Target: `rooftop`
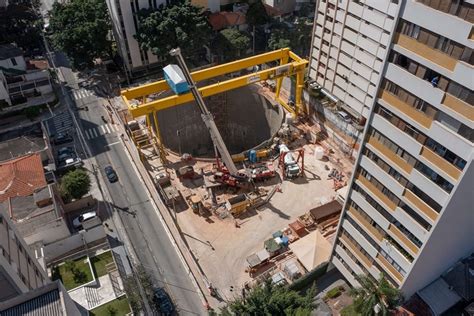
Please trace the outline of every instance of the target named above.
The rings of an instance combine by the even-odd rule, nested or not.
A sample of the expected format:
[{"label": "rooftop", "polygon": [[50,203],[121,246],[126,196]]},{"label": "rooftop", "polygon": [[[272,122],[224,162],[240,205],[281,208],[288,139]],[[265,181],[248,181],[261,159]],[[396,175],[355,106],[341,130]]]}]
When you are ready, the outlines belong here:
[{"label": "rooftop", "polygon": [[209,22],[214,30],[217,31],[224,29],[228,27],[242,25],[246,23],[246,18],[244,13],[238,12],[229,12],[224,11],[220,12],[213,13],[209,15]]},{"label": "rooftop", "polygon": [[457,263],[454,266],[444,273],[442,277],[464,300],[469,301],[474,300],[474,253],[468,257],[461,260]]},{"label": "rooftop", "polygon": [[0,302],[0,314],[3,316],[13,316],[20,315],[31,316],[35,315],[48,316],[54,316],[67,315],[65,311],[71,311],[75,309],[76,311],[75,315],[79,314],[72,300],[68,300],[69,304],[66,307],[66,300],[64,296],[68,296],[59,281],[56,281],[37,289],[35,289],[4,302]]},{"label": "rooftop", "polygon": [[40,122],[32,125],[8,131],[0,134],[0,161],[4,161],[27,154],[40,151],[47,147]]},{"label": "rooftop", "polygon": [[12,197],[25,196],[31,195],[37,190],[47,185],[44,173],[40,155],[37,153],[25,156],[0,163],[0,203]]},{"label": "rooftop", "polygon": [[474,254],[471,255],[459,261],[438,278],[414,295],[404,304],[404,308],[417,315],[440,315],[445,312],[449,313],[452,309],[456,307],[459,302],[471,302],[474,298]]},{"label": "rooftop", "polygon": [[14,57],[21,56],[23,55],[23,51],[19,48],[12,44],[4,44],[0,45],[0,60],[3,60]]}]

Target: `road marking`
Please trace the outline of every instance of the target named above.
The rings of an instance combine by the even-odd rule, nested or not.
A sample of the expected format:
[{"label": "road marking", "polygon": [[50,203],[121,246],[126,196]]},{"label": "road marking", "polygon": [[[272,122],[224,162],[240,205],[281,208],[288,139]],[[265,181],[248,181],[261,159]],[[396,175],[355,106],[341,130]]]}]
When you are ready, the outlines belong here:
[{"label": "road marking", "polygon": [[100,125],[100,127],[103,133],[105,134],[106,132],[104,126],[105,125]]},{"label": "road marking", "polygon": [[98,136],[97,132],[96,132],[95,128],[94,128],[90,130],[92,135],[93,132],[94,136],[93,135],[94,138]]},{"label": "road marking", "polygon": [[89,130],[85,130],[86,138],[89,140],[91,138],[89,134]]},{"label": "road marking", "polygon": [[106,131],[107,129],[107,133],[111,133],[111,130],[109,128],[109,124],[108,124],[106,125],[105,126]]},{"label": "road marking", "polygon": [[122,141],[118,141],[116,142],[110,143],[105,146],[109,146],[109,147],[114,145],[122,143],[120,142]]}]

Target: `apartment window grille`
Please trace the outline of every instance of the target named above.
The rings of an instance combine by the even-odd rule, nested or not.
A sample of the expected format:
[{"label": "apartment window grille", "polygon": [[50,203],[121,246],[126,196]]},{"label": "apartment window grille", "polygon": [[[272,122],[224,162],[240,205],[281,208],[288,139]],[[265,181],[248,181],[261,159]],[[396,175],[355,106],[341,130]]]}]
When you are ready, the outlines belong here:
[{"label": "apartment window grille", "polygon": [[452,40],[446,38],[440,35],[423,28],[417,25],[407,21],[401,20],[398,27],[398,31],[403,34],[413,38],[419,42],[424,44],[431,48],[436,49],[442,52],[455,59],[460,60],[466,62],[470,64],[474,64],[474,57],[473,50]]},{"label": "apartment window grille", "polygon": [[426,0],[419,0],[419,2],[424,4],[434,9],[456,16],[469,22],[474,24],[474,5],[463,0],[444,0],[440,1]]},{"label": "apartment window grille", "polygon": [[461,158],[454,153],[438,143],[434,140],[428,137],[422,133],[414,127],[397,117],[392,112],[376,103],[375,113],[380,115],[386,119],[396,127],[405,132],[416,140],[420,143],[426,146],[436,153],[441,157],[451,163],[462,171],[467,161]]},{"label": "apartment window grille", "polygon": [[380,253],[394,268],[404,276],[406,275],[406,273],[396,261],[390,257],[391,256],[382,249],[380,249]]}]

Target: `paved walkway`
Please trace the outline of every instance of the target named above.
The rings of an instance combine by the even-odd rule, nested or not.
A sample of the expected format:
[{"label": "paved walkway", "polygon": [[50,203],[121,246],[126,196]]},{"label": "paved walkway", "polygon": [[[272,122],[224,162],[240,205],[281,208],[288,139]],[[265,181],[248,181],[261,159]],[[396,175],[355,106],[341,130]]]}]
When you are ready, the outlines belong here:
[{"label": "paved walkway", "polygon": [[[116,298],[117,298],[116,291],[114,291],[113,284],[109,274],[100,277],[96,280],[96,284],[89,285],[78,288],[69,292],[70,297],[78,304],[85,308],[85,309],[90,310],[96,307],[106,303]],[[115,279],[118,285],[122,291],[123,287],[122,281],[119,276],[119,278]]]}]

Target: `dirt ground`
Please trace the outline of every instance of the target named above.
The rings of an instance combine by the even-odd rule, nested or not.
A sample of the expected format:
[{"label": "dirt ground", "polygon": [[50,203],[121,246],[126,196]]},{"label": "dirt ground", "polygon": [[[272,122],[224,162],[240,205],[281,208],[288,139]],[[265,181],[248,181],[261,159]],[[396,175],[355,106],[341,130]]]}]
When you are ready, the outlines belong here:
[{"label": "dirt ground", "polygon": [[[325,169],[325,164],[331,169],[336,166],[330,161],[324,162],[316,159],[314,155],[315,145],[305,145],[305,176],[292,180],[286,180],[281,183],[281,190],[277,191],[268,203],[255,210],[249,211],[237,219],[239,227],[235,225],[234,219],[230,218],[222,219],[212,215],[206,218],[197,215],[190,210],[180,210],[177,214],[177,221],[191,249],[209,280],[218,290],[224,299],[231,299],[234,293],[240,293],[240,288],[251,278],[245,271],[247,257],[257,251],[263,249],[264,241],[270,237],[276,231],[284,228],[298,217],[318,205],[327,203],[335,197],[336,193],[333,188],[333,181],[327,179],[329,171]],[[232,293],[231,286],[234,288]]]}]

